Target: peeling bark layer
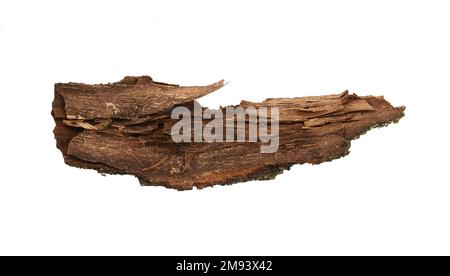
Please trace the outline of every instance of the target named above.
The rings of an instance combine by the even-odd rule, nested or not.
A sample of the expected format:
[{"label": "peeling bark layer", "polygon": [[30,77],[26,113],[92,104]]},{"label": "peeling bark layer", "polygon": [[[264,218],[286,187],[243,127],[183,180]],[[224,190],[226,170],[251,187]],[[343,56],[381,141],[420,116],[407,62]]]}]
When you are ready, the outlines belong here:
[{"label": "peeling bark layer", "polygon": [[[142,185],[159,185],[180,190],[205,187],[217,184],[227,184],[258,179],[271,179],[294,164],[310,163],[317,164],[344,156],[348,154],[351,141],[372,128],[398,121],[404,114],[404,107],[393,107],[382,97],[359,97],[346,92],[336,95],[309,97],[268,99],[260,103],[242,101],[239,106],[246,108],[279,107],[279,147],[277,153],[260,153],[261,142],[226,142],[174,143],[169,132],[176,121],[170,118],[173,107],[183,105],[193,110],[193,100],[208,94],[222,87],[223,81],[207,86],[181,87],[177,85],[154,82],[149,76],[142,77],[128,77],[117,83],[101,85],[90,85],[74,83],[59,83],[55,85],[55,96],[52,108],[52,115],[57,123],[54,132],[58,147],[63,154],[65,162],[71,166],[96,170],[102,173],[136,175]],[[246,132],[249,127],[246,121]]]}]

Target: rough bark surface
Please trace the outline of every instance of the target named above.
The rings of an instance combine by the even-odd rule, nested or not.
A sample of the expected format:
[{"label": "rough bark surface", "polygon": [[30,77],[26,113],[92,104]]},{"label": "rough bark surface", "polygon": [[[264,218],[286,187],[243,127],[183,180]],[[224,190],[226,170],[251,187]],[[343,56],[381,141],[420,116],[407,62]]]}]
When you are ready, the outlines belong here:
[{"label": "rough bark surface", "polygon": [[205,187],[217,184],[228,184],[258,179],[272,179],[278,174],[296,164],[308,163],[317,164],[339,158],[348,154],[351,141],[372,128],[398,121],[404,114],[404,107],[393,107],[382,97],[367,96],[362,97],[346,92],[335,95],[293,98],[268,99],[260,103],[242,101],[240,105],[244,108],[251,107],[278,107],[280,112],[279,119],[279,150],[275,153],[260,153],[261,142],[226,142],[174,143],[169,133],[176,120],[170,119],[172,107],[182,105],[192,109],[194,100],[223,87],[223,80],[208,86],[182,87],[175,85],[156,82],[146,75],[142,77],[127,77],[118,83],[99,85],[91,85],[75,83],[55,83],[55,96],[52,108],[52,115],[56,123],[54,132],[58,147],[63,154],[65,163],[71,166],[96,170],[102,173],[136,175],[142,185],[159,185],[180,190]]}]

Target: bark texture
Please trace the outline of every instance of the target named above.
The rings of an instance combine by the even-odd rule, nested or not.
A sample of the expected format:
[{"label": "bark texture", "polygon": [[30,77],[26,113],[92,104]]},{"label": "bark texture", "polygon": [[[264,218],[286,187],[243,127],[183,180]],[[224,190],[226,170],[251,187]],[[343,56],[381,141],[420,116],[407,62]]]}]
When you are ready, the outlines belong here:
[{"label": "bark texture", "polygon": [[[404,114],[404,107],[394,107],[381,97],[368,96],[362,97],[346,92],[335,95],[293,98],[268,99],[259,103],[242,101],[240,106],[244,108],[253,107],[278,107],[280,112],[279,119],[279,150],[275,153],[260,153],[262,142],[226,142],[174,143],[170,135],[171,128],[177,121],[170,118],[173,107],[183,105],[193,110],[193,100],[208,94],[224,86],[223,81],[206,86],[183,87],[153,81],[149,76],[127,77],[117,83],[98,85],[91,85],[75,83],[55,83],[55,96],[52,108],[52,115],[56,123],[54,133],[58,147],[62,152],[66,164],[76,167],[96,170],[101,173],[116,174],[130,174],[138,177],[142,185],[159,185],[180,190],[205,187],[217,184],[228,184],[258,179],[272,179],[278,174],[296,164],[308,163],[317,164],[339,158],[348,154],[351,141],[372,128],[398,121]],[[247,133],[249,126],[247,121],[246,126]]]}]

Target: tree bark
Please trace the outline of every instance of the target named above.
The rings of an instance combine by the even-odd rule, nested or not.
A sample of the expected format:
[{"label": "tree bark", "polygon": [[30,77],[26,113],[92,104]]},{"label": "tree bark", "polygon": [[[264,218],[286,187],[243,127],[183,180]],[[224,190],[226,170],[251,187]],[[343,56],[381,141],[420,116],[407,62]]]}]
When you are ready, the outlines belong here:
[{"label": "tree bark", "polygon": [[[177,106],[184,106],[193,110],[194,100],[220,88],[224,85],[222,81],[206,86],[181,87],[177,85],[155,82],[149,76],[127,77],[117,83],[101,85],[92,85],[73,83],[55,83],[55,96],[52,108],[52,115],[56,123],[54,132],[58,147],[62,152],[66,164],[76,167],[96,170],[102,173],[136,175],[142,185],[159,185],[180,190],[205,187],[217,184],[228,184],[253,180],[271,179],[293,165],[306,163],[317,164],[345,156],[349,153],[350,141],[358,137],[370,129],[398,121],[404,114],[404,107],[394,107],[381,97],[368,96],[362,97],[346,92],[335,95],[293,98],[268,99],[260,103],[242,101],[239,106],[244,108],[279,107],[279,142],[278,151],[271,153],[260,153],[262,142],[188,142],[176,143],[171,139],[170,131],[177,120],[171,118],[171,110]],[[247,120],[245,124],[247,136],[250,122]],[[218,110],[225,114],[224,108]]]}]

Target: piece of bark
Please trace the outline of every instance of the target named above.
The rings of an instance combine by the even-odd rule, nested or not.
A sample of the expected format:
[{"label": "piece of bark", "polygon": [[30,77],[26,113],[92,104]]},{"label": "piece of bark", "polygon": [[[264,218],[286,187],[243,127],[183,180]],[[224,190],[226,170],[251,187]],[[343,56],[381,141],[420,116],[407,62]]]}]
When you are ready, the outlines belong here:
[{"label": "piece of bark", "polygon": [[[55,96],[52,111],[56,124],[54,132],[58,147],[61,151],[67,164],[76,167],[96,170],[102,173],[117,174],[130,174],[138,177],[142,185],[159,185],[180,190],[205,187],[217,184],[228,184],[258,179],[272,179],[278,174],[296,164],[308,163],[317,164],[347,155],[349,151],[350,141],[372,128],[398,121],[404,114],[404,107],[393,107],[382,97],[359,97],[346,92],[336,95],[295,98],[268,99],[260,103],[242,101],[240,106],[244,108],[279,107],[279,147],[276,153],[260,153],[262,142],[226,142],[174,143],[170,135],[170,130],[176,121],[170,118],[172,108],[181,105],[193,109],[193,100],[223,87],[223,81],[207,86],[182,87],[175,85],[154,82],[149,76],[142,77],[127,77],[118,83],[103,85],[90,85],[73,83],[55,84]],[[247,135],[249,121],[246,125]]]}]

